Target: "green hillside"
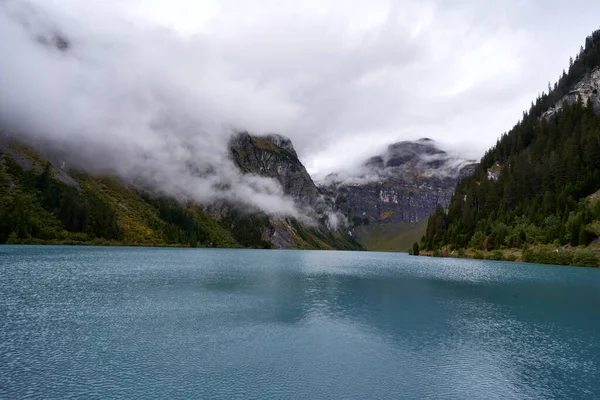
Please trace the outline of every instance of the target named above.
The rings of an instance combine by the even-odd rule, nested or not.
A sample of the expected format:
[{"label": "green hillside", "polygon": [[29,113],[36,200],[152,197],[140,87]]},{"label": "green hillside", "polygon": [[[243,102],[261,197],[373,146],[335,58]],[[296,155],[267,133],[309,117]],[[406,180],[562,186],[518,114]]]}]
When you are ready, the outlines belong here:
[{"label": "green hillside", "polygon": [[[0,243],[45,244],[84,244],[107,245],[162,246],[271,248],[267,235],[274,230],[273,223],[265,214],[233,211],[220,218],[209,215],[202,205],[193,203],[182,204],[173,198],[156,195],[124,183],[116,178],[93,176],[80,171],[63,171],[34,150],[0,135]],[[295,223],[290,233],[294,237],[295,247],[310,249],[360,249],[359,245],[333,233],[327,233]]]},{"label": "green hillside", "polygon": [[600,230],[600,204],[593,195],[600,189],[600,115],[596,114],[591,98],[599,93],[591,93],[587,101],[564,102],[561,109],[549,115],[544,113],[567,95],[572,95],[574,86],[600,67],[600,31],[595,31],[586,41],[585,46],[550,92],[539,97],[512,130],[502,136],[495,146],[486,153],[474,175],[459,182],[455,194],[447,212],[440,207],[429,219],[427,229],[420,246],[427,251],[447,253],[457,250],[471,252],[478,257],[493,254],[497,259],[505,250],[520,249],[519,258],[525,261],[581,265],[598,265],[596,252]]}]

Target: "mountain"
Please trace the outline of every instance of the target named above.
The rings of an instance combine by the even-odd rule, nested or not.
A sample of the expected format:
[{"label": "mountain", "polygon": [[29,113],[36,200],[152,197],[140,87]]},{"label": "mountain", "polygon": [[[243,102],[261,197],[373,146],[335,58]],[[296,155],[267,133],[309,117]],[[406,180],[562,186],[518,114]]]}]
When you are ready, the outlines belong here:
[{"label": "mountain", "polygon": [[325,201],[298,159],[290,141],[280,136],[255,137],[245,134],[235,136],[230,146],[231,156],[243,172],[278,179],[286,193],[315,217],[313,222],[309,214],[303,220],[268,215],[258,210],[244,208],[230,202],[216,202],[212,204],[200,204],[188,201],[182,201],[114,177],[87,173],[84,169],[71,168],[65,160],[43,154],[45,149],[35,149],[16,139],[0,133],[0,243],[45,243],[137,245],[156,246],[293,248],[312,249],[361,249],[360,245],[343,229],[332,223],[336,216],[331,203]]},{"label": "mountain", "polygon": [[243,173],[276,179],[283,189],[285,195],[292,197],[303,214],[314,220],[318,224],[310,228],[304,227],[296,221],[287,217],[271,218],[270,240],[272,244],[279,248],[319,248],[360,249],[361,247],[345,228],[345,217],[335,208],[333,200],[326,196],[322,192],[315,184],[298,157],[290,139],[280,135],[274,134],[259,136],[253,136],[245,132],[240,132],[232,137],[230,144],[231,155],[235,163]]},{"label": "mountain", "polygon": [[403,141],[389,145],[384,153],[371,157],[357,170],[350,173],[328,175],[320,185],[323,192],[335,199],[335,206],[348,218],[359,242],[369,250],[392,251],[406,251],[413,242],[419,240],[424,233],[427,217],[434,212],[438,204],[445,208],[449,205],[457,180],[461,177],[470,175],[474,171],[476,164],[441,150],[432,139],[424,138],[416,141]]},{"label": "mountain", "polygon": [[322,209],[321,204],[321,194],[303,165],[298,158],[290,139],[283,136],[274,134],[262,136],[252,136],[246,132],[241,132],[232,137],[230,144],[233,160],[242,172],[275,179],[280,183],[285,194],[294,198],[301,207],[308,211],[318,208]]},{"label": "mountain", "polygon": [[600,31],[596,31],[586,39],[585,45],[549,93],[540,95],[517,124],[499,139],[496,145],[485,154],[472,177],[464,178],[459,182],[447,212],[440,207],[429,219],[426,234],[420,246],[426,250],[450,254],[454,251],[479,257],[491,254],[495,258],[503,258],[505,253],[512,258],[548,263],[583,265],[597,265],[600,246],[600,205],[598,193],[600,182]]}]

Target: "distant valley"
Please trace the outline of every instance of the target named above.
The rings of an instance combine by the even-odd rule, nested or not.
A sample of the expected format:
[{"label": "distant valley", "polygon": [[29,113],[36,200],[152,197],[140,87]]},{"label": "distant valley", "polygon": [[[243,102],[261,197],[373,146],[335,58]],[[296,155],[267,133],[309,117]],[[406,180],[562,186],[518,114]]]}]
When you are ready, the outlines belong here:
[{"label": "distant valley", "polygon": [[439,204],[446,208],[449,204],[458,180],[473,173],[478,163],[449,154],[440,149],[436,143],[430,139],[425,138],[415,141],[402,141],[389,145],[384,153],[370,158],[353,171],[328,175],[319,185],[323,192],[335,199],[335,205],[347,218],[359,242],[369,250],[384,251],[405,251],[425,234],[426,220]]}]

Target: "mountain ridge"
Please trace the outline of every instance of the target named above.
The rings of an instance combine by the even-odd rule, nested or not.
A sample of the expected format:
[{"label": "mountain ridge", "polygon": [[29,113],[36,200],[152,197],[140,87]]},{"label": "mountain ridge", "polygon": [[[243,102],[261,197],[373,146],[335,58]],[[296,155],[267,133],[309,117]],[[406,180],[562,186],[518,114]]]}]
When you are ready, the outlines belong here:
[{"label": "mountain ridge", "polygon": [[400,141],[389,145],[384,153],[369,157],[358,169],[346,174],[331,174],[318,184],[322,191],[335,200],[335,205],[348,219],[357,236],[358,241],[369,250],[392,251],[407,251],[413,240],[419,240],[425,232],[425,226],[422,222],[433,212],[438,204],[445,208],[449,205],[457,181],[460,177],[469,175],[474,171],[476,164],[440,149],[433,140],[425,138],[414,141]]},{"label": "mountain ridge", "polygon": [[[184,201],[128,183],[113,176],[95,175],[65,166],[65,160],[47,158],[35,149],[14,137],[0,133],[0,243],[124,244],[153,246],[220,247],[253,247],[357,250],[362,249],[347,232],[337,227],[327,227],[321,223],[307,223],[291,217],[270,216],[258,210],[223,201],[205,205],[189,201]],[[269,136],[270,153],[286,153],[292,156],[278,167],[300,169],[291,141],[279,136]],[[269,176],[259,165],[252,162],[245,165],[261,176]],[[264,152],[255,143],[264,144],[264,138],[251,139],[253,153]],[[306,200],[300,193],[295,193],[300,205]]]},{"label": "mountain ridge", "polygon": [[[564,71],[552,90],[539,96],[523,114],[523,118],[485,154],[473,176],[460,180],[447,212],[440,207],[429,219],[427,230],[420,247],[430,254],[465,254],[480,258],[486,256],[503,259],[503,252],[511,253],[511,258],[532,262],[597,266],[600,262],[600,203],[593,199],[600,186],[600,29],[587,38],[585,46],[570,64],[568,73]],[[413,253],[419,253],[419,246],[415,243]]]}]

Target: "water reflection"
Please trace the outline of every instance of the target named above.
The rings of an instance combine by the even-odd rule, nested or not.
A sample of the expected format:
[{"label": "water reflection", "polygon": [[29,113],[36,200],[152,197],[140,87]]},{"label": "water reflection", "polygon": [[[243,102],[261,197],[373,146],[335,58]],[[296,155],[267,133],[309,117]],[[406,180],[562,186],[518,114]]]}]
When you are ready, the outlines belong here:
[{"label": "water reflection", "polygon": [[423,259],[391,254],[281,251],[3,247],[0,268],[0,398],[35,397],[115,397],[172,398],[482,398],[599,398],[600,344],[596,338],[599,327],[600,271],[498,263]]},{"label": "water reflection", "polygon": [[[478,281],[457,279],[449,280],[443,277],[395,275],[383,266],[377,268],[385,274],[374,274],[370,271],[352,271],[354,261],[349,259],[347,264],[334,257],[331,264],[315,262],[316,253],[304,253],[295,264],[282,255],[282,266],[275,261],[270,266],[245,276],[226,288],[263,298],[258,308],[243,311],[249,320],[290,324],[309,324],[313,321],[333,323],[339,329],[357,332],[372,339],[374,335],[392,347],[402,357],[414,364],[403,373],[411,377],[407,381],[427,381],[429,376],[435,376],[439,388],[441,379],[447,381],[440,387],[448,387],[456,395],[465,395],[477,387],[486,390],[496,382],[504,382],[501,395],[511,397],[541,397],[578,392],[583,395],[590,375],[598,374],[600,362],[598,345],[594,333],[600,326],[597,319],[591,322],[589,304],[600,304],[600,292],[592,285],[581,285],[576,292],[566,289],[560,281],[511,280],[499,281],[484,279]],[[573,379],[574,371],[584,371],[580,379]],[[428,365],[432,358],[438,360],[433,371]],[[557,388],[556,382],[570,382]],[[590,357],[590,346],[595,355]]]}]

